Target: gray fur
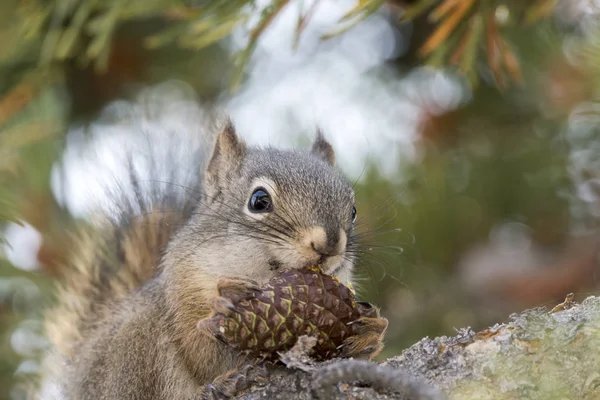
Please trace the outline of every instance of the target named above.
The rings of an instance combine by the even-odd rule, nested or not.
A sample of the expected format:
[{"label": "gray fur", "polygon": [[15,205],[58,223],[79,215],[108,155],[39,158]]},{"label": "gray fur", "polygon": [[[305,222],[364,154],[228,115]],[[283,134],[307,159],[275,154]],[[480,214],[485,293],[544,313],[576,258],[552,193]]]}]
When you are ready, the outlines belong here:
[{"label": "gray fur", "polygon": [[[181,235],[196,235],[203,240],[209,241],[206,245],[196,247],[192,252],[198,260],[209,250],[215,260],[240,260],[236,250],[241,245],[246,248],[244,254],[251,255],[245,262],[254,262],[248,277],[262,282],[272,275],[267,268],[269,261],[278,261],[286,266],[298,268],[306,264],[284,251],[278,256],[278,250],[289,247],[289,240],[297,238],[299,229],[319,226],[325,228],[328,240],[337,241],[339,229],[344,229],[351,239],[353,232],[351,217],[355,194],[348,182],[335,170],[326,163],[307,152],[288,150],[249,148],[237,174],[230,177],[226,185],[218,188],[220,195],[217,199],[205,198],[204,207],[192,218],[189,226],[183,231]],[[267,177],[275,183],[278,195],[274,200],[276,209],[262,221],[256,222],[244,217],[242,211],[246,206],[252,191],[251,184],[255,178]],[[253,236],[256,231],[266,234],[273,233],[280,237],[269,237],[278,243],[270,243]],[[197,226],[208,227],[203,233],[197,231]],[[351,263],[345,263],[344,267],[351,269]]]},{"label": "gray fur", "polygon": [[[140,216],[160,223],[139,230],[139,215],[123,213],[119,220],[120,225],[101,240],[80,248],[81,256],[72,261],[78,273],[67,284],[60,307],[49,318],[53,321],[58,358],[49,358],[47,379],[54,380],[62,387],[66,399],[188,399],[203,393],[205,385],[239,366],[243,357],[197,329],[197,321],[211,316],[210,301],[217,296],[218,283],[224,278],[245,279],[266,282],[283,267],[299,268],[315,262],[309,244],[323,253],[320,262],[347,283],[351,278],[353,259],[340,244],[347,248],[353,244],[352,210],[354,199],[352,187],[332,166],[334,158],[333,150],[320,133],[311,151],[284,150],[248,147],[238,138],[232,125],[227,123],[216,140],[214,150],[204,173],[199,172],[186,199],[157,190],[150,202],[139,197],[142,211],[155,214]],[[245,209],[257,178],[276,186],[264,188],[273,194],[274,212],[255,217]],[[68,336],[60,336],[66,327],[57,322],[62,319],[76,324]],[[150,265],[139,252],[157,254],[159,263]],[[172,209],[163,217],[164,207],[179,206],[174,218]]]}]

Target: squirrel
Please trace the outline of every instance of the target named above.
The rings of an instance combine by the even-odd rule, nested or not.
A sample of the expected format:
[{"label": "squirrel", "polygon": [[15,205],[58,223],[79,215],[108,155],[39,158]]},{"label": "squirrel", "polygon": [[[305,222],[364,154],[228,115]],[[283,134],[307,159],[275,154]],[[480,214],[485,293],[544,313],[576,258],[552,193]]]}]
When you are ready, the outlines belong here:
[{"label": "squirrel", "polygon": [[[76,242],[54,307],[46,317],[46,330],[52,348],[45,360],[45,381],[57,387],[62,399],[157,399],[201,399],[216,393],[232,397],[239,388],[240,378],[248,376],[248,361],[244,355],[212,337],[199,323],[216,311],[230,306],[228,294],[252,293],[283,269],[319,265],[324,272],[338,277],[342,283],[351,284],[356,242],[354,228],[356,216],[353,187],[335,167],[335,152],[319,129],[310,151],[287,150],[249,146],[238,135],[230,118],[225,118],[216,130],[211,154],[197,171],[194,184],[184,188],[164,185],[145,196],[141,191],[140,178],[130,174],[137,204],[125,201],[120,204],[118,218],[99,229],[85,230],[75,235]],[[376,315],[360,317],[358,334],[348,339],[343,348],[343,357],[371,359],[381,351],[388,322],[377,311]]]}]

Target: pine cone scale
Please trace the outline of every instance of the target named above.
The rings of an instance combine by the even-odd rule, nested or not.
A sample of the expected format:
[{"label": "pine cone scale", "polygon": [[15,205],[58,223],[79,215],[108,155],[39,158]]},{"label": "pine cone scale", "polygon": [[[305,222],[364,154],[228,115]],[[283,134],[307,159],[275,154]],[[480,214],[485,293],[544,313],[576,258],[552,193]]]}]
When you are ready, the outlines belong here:
[{"label": "pine cone scale", "polygon": [[253,297],[234,302],[234,306],[237,312],[232,316],[217,314],[210,321],[218,327],[215,331],[220,340],[230,345],[252,354],[268,358],[276,358],[278,352],[290,349],[295,343],[298,337],[305,335],[316,337],[317,342],[312,355],[318,359],[328,358],[339,354],[339,346],[353,333],[348,324],[361,317],[352,291],[340,283],[338,279],[324,274],[315,268],[301,270],[289,270],[274,278],[259,292]]}]

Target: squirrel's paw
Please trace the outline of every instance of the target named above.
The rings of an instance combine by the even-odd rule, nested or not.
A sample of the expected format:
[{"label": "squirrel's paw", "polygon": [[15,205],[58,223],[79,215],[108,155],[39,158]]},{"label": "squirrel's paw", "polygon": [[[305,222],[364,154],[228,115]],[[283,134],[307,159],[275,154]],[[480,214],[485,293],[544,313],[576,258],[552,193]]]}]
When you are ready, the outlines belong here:
[{"label": "squirrel's paw", "polygon": [[368,303],[358,303],[361,316],[359,319],[351,323],[351,328],[354,334],[346,339],[342,345],[342,357],[350,357],[371,359],[377,356],[383,348],[383,339],[388,326],[388,320],[380,316],[379,310]]},{"label": "squirrel's paw", "polygon": [[247,364],[241,368],[232,370],[216,378],[212,383],[207,385],[201,397],[204,400],[213,400],[228,399],[235,396],[238,392],[246,389],[255,383],[262,383],[266,382],[268,372],[265,366],[261,365],[257,365]]},{"label": "squirrel's paw", "polygon": [[238,278],[226,278],[222,277],[217,283],[217,295],[208,300],[208,304],[212,313],[209,317],[198,321],[197,328],[204,331],[212,332],[213,327],[209,321],[210,317],[216,314],[221,314],[229,316],[236,312],[234,303],[241,299],[254,296],[260,289],[256,281]]},{"label": "squirrel's paw", "polygon": [[237,301],[242,298],[252,296],[261,290],[257,282],[249,279],[221,277],[217,283],[217,290],[218,296],[226,298],[233,302]]}]

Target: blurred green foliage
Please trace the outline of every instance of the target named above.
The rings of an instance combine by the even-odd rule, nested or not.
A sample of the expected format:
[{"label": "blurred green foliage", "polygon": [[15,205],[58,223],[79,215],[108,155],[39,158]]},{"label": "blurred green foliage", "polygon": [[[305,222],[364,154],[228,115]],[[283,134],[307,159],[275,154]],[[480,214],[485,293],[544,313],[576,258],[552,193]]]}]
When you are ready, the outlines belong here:
[{"label": "blurred green foliage", "polygon": [[[393,179],[383,175],[375,165],[366,165],[363,180],[356,186],[365,253],[357,269],[366,298],[380,305],[391,322],[384,356],[393,354],[425,335],[452,334],[452,328],[468,325],[478,329],[505,317],[512,310],[562,298],[564,291],[595,290],[593,270],[596,266],[575,269],[580,254],[567,252],[575,220],[595,218],[576,206],[581,202],[572,178],[572,145],[567,134],[571,114],[578,105],[597,100],[600,33],[586,35],[559,27],[553,20],[541,20],[525,27],[511,22],[501,36],[510,44],[519,62],[520,88],[505,82],[505,91],[498,90],[499,76],[484,36],[468,39],[482,28],[471,28],[477,18],[496,16],[498,1],[462,1],[470,10],[456,26],[455,37],[437,38],[438,43],[427,42],[444,23],[426,16],[445,1],[386,2],[392,12],[405,3],[411,7],[430,6],[405,17],[413,20],[413,39],[405,56],[389,62],[389,67],[400,73],[423,64],[422,43],[430,43],[434,64],[457,67],[473,81],[473,72],[481,79],[469,103],[457,110],[440,115],[433,113],[421,125],[416,162],[400,161]],[[42,245],[36,257],[44,269],[27,273],[0,258],[0,398],[23,398],[14,383],[27,376],[28,361],[38,359],[40,348],[18,346],[20,326],[31,326],[51,300],[51,286],[56,269],[65,253],[64,234],[77,221],[56,201],[50,188],[53,166],[63,152],[66,131],[71,124],[91,122],[108,102],[134,94],[142,86],[176,78],[190,84],[204,101],[212,101],[229,89],[232,77],[240,76],[261,34],[287,1],[273,1],[252,20],[247,15],[258,7],[251,1],[194,1],[156,0],[143,2],[56,0],[1,1],[0,7],[0,225],[25,221],[41,233]],[[552,255],[550,264],[529,271],[527,281],[520,275],[505,275],[485,297],[467,289],[459,267],[470,250],[489,241],[491,231],[510,220],[527,226],[534,247],[546,250]],[[247,47],[234,59],[220,41],[240,24],[250,24]],[[342,19],[339,32],[380,9],[384,1],[362,1]],[[534,1],[500,4],[521,17],[550,1]],[[313,10],[309,7],[300,11],[296,31],[302,33]],[[576,64],[563,53],[564,37],[575,44]],[[463,40],[471,50],[453,57]],[[535,282],[535,290],[529,288],[520,282]],[[590,168],[592,178],[599,170]]]}]

